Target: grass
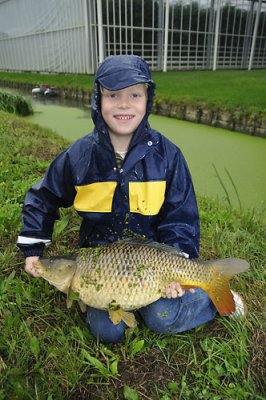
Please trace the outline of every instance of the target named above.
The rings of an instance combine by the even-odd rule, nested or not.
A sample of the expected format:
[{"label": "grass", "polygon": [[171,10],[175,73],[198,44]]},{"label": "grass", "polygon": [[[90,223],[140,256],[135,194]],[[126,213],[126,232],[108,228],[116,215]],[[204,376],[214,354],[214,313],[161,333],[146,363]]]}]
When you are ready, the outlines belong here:
[{"label": "grass", "polygon": [[[160,72],[153,72],[152,76],[158,86],[156,92],[160,98],[164,99],[173,100],[177,102],[183,101],[194,104],[198,102],[205,104],[209,107],[220,107],[224,109],[239,108],[252,112],[258,109],[262,112],[266,112],[266,70],[253,70],[251,71],[237,70],[217,71],[177,71],[164,73]],[[28,73],[0,72],[0,80],[7,80],[34,84],[39,85],[45,83],[59,87],[64,87],[79,88],[85,90],[92,90],[93,86],[93,76],[89,75],[65,74],[48,74]]]},{"label": "grass", "polygon": [[23,83],[28,83],[33,84],[37,86],[43,84],[47,84],[53,86],[59,87],[63,87],[80,88],[86,90],[92,90],[93,86],[93,76],[89,75],[75,74],[45,74],[22,72],[24,73],[16,72],[4,72],[0,71],[0,80],[6,80],[18,82]]},{"label": "grass", "polygon": [[239,107],[249,109],[258,109],[266,111],[266,70],[241,71],[237,70],[220,71],[187,71],[169,72],[165,74],[157,72],[153,73],[153,78],[157,84],[157,92],[161,97],[181,101],[186,101],[190,103],[201,102],[205,103],[211,106],[215,105],[227,109]]},{"label": "grass", "polygon": [[[93,339],[77,306],[67,311],[65,296],[43,280],[33,278],[23,271],[23,259],[15,244],[20,225],[22,203],[28,187],[42,176],[51,159],[68,144],[51,132],[25,122],[17,117],[0,111],[0,233],[1,237],[0,270],[0,399],[45,400],[125,399],[132,400],[175,400],[179,399],[242,400],[265,400],[265,321],[262,316],[265,309],[265,285],[263,267],[265,260],[265,225],[258,219],[253,211],[240,212],[206,197],[199,197],[202,235],[201,248],[201,257],[205,259],[232,256],[245,258],[250,262],[252,270],[235,278],[232,283],[233,288],[240,291],[248,304],[249,313],[247,318],[241,322],[219,317],[211,323],[189,332],[173,336],[157,335],[140,326],[134,330],[128,329],[125,343],[120,345],[102,345]],[[77,247],[77,233],[75,229],[80,222],[71,209],[62,212],[63,223],[57,224],[53,242],[47,254],[65,254]]]}]

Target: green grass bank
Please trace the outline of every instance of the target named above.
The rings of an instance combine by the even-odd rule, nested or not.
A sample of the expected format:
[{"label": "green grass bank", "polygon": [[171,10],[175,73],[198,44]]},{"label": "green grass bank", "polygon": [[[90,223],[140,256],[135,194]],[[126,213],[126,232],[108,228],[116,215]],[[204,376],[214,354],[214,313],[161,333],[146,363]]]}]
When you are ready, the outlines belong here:
[{"label": "green grass bank", "polygon": [[[140,326],[127,332],[126,342],[120,345],[108,346],[95,342],[85,324],[84,316],[76,305],[67,311],[65,296],[43,280],[32,278],[23,271],[23,259],[15,244],[21,221],[21,209],[25,194],[29,187],[42,176],[50,161],[61,150],[68,145],[65,141],[51,132],[40,128],[14,116],[0,111],[0,239],[0,399],[45,400],[125,399],[134,400],[175,400],[179,399],[242,400],[265,400],[265,321],[262,316],[265,309],[265,286],[264,275],[266,232],[265,226],[252,211],[241,213],[205,197],[198,197],[201,220],[201,258],[206,259],[231,256],[244,258],[250,262],[251,268],[249,272],[235,278],[231,286],[242,294],[247,303],[249,312],[247,318],[242,321],[233,321],[227,318],[218,318],[211,323],[190,332],[173,336],[157,335]],[[80,221],[72,210],[61,210],[62,219],[55,227],[53,243],[46,252],[50,255],[70,254],[77,246],[77,227]]]},{"label": "green grass bank", "polygon": [[[233,70],[222,71],[178,71],[165,73],[161,72],[153,72],[152,76],[157,86],[153,112],[158,114],[191,121],[198,122],[248,133],[253,135],[266,136],[266,70],[255,70],[251,71]],[[57,87],[62,95],[72,97],[79,96],[90,97],[93,86],[93,75],[61,74],[49,74],[4,72],[0,72],[0,84],[21,85],[29,89],[36,85],[46,84]]]},{"label": "green grass bank", "polygon": [[[239,71],[231,70],[225,71],[179,71],[163,73],[161,72],[153,72],[152,77],[156,84],[156,93],[161,97],[174,100],[194,102],[195,101],[202,101],[210,105],[216,105],[229,108],[234,107],[257,108],[261,110],[266,110],[266,100],[265,96],[266,88],[266,70]],[[92,90],[94,77],[91,75],[67,74],[49,74],[4,72],[0,71],[0,80],[12,81],[37,85],[46,83],[52,86],[76,88],[87,90]]]}]

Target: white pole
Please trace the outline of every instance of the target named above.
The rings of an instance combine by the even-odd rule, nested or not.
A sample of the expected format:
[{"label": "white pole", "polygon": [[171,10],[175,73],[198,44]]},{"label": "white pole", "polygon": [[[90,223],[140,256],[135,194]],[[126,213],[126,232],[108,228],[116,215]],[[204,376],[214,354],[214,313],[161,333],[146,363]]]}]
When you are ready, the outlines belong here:
[{"label": "white pole", "polygon": [[163,72],[166,72],[167,70],[167,63],[168,45],[168,41],[169,23],[169,0],[166,0],[165,11],[165,24],[164,29],[165,33],[164,40],[164,59],[163,68]]},{"label": "white pole", "polygon": [[98,34],[98,39],[99,57],[99,63],[101,63],[104,59],[104,55],[103,36],[103,28],[102,9],[102,2],[101,0],[97,0],[97,16]]},{"label": "white pole", "polygon": [[85,59],[85,70],[88,75],[89,71],[89,33],[88,14],[88,7],[87,0],[84,0],[83,4],[84,10],[84,23],[85,41],[84,57]]},{"label": "white pole", "polygon": [[262,0],[259,0],[257,8],[257,11],[255,23],[253,34],[252,44],[251,49],[250,55],[249,62],[248,70],[251,70],[253,61],[254,54],[256,41],[258,28],[260,14],[261,8]]},{"label": "white pole", "polygon": [[216,14],[215,31],[214,48],[214,52],[213,67],[213,71],[215,71],[217,66],[217,62],[218,44],[219,34],[220,16],[220,0],[217,0],[217,9]]}]

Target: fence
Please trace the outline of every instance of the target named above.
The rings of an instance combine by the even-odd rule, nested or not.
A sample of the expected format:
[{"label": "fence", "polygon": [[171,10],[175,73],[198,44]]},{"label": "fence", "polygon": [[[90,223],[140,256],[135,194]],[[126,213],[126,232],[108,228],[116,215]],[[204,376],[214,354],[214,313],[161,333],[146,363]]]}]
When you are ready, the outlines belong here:
[{"label": "fence", "polygon": [[78,73],[94,73],[100,60],[111,54],[136,54],[145,58],[153,70],[201,69],[266,68],[266,2],[262,0],[200,0],[194,1],[178,0],[77,0],[73,1],[69,0],[0,0],[0,69],[5,70]]}]

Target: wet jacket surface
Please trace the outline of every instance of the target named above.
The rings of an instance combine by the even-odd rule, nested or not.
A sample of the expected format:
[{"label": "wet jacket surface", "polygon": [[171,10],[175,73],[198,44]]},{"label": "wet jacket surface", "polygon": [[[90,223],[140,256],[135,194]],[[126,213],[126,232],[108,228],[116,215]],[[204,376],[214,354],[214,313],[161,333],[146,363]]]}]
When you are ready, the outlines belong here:
[{"label": "wet jacket surface", "polygon": [[[58,212],[59,207],[74,207],[82,218],[80,233],[80,247],[86,247],[115,241],[125,235],[125,231],[132,231],[152,239],[172,245],[189,254],[190,257],[197,257],[199,250],[199,219],[193,186],[188,168],[180,149],[158,132],[150,128],[147,119],[151,110],[154,87],[146,63],[137,56],[117,56],[108,58],[99,68],[95,78],[94,97],[91,114],[95,124],[94,132],[78,140],[66,150],[57,156],[48,169],[43,179],[31,188],[27,194],[23,209],[23,226],[18,239],[18,245],[24,252],[25,256],[42,254],[44,243],[51,241],[54,222],[59,217]],[[114,149],[110,141],[107,127],[101,116],[100,105],[100,84],[106,88],[116,90],[142,82],[148,83],[148,93],[147,112],[132,139],[122,167],[117,167]],[[118,69],[127,71],[131,65],[131,73],[115,75]]]}]

